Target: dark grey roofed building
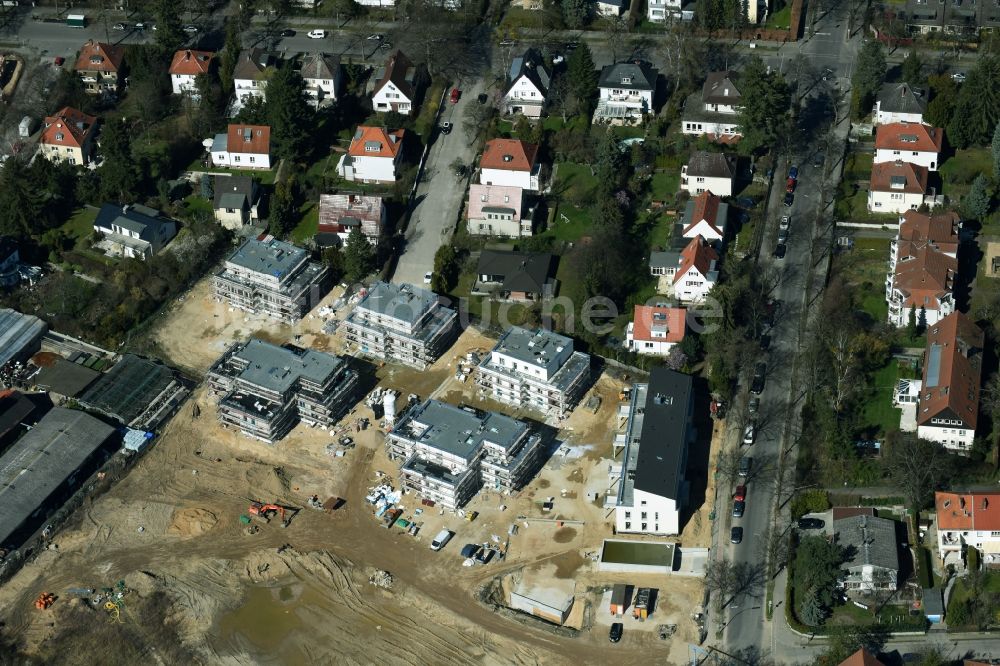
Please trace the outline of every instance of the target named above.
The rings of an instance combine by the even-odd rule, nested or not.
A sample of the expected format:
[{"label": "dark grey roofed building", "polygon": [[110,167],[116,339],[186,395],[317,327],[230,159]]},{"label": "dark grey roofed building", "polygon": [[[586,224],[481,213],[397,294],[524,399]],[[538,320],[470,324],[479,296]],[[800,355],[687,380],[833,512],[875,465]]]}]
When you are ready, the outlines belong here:
[{"label": "dark grey roofed building", "polygon": [[395,284],[380,282],[373,285],[348,318],[344,321],[345,339],[363,355],[401,363],[422,369],[432,364],[451,343],[458,330],[458,312],[445,306],[435,293],[409,284]]},{"label": "dark grey roofed building", "polygon": [[704,151],[695,151],[687,163],[687,176],[692,177],[699,176],[717,178],[732,178],[736,172],[732,160],[723,154]]},{"label": "dark grey roofed building", "polygon": [[188,388],[177,373],[160,362],[126,353],[112,368],[89,387],[79,398],[81,405],[110,417],[131,428],[154,432],[176,409],[188,394]]},{"label": "dark grey roofed building", "polygon": [[177,233],[176,221],[161,216],[160,211],[138,204],[122,206],[107,202],[101,207],[94,221],[94,230],[104,235],[104,240],[98,245],[107,244],[109,252],[120,256],[147,259],[161,250]]},{"label": "dark grey roofed building", "polygon": [[906,121],[911,122],[920,122],[926,110],[927,102],[922,92],[914,89],[908,84],[904,82],[884,84],[877,97],[876,106],[876,122],[883,123]]},{"label": "dark grey roofed building", "polygon": [[651,275],[659,276],[664,275],[670,270],[676,270],[679,265],[681,254],[675,251],[655,251],[650,253],[650,258],[648,263]]},{"label": "dark grey roofed building", "polygon": [[870,591],[876,588],[897,589],[899,569],[900,569],[895,521],[884,518],[864,515],[858,515],[834,521],[834,530],[836,542],[848,552],[848,560],[841,566],[847,573],[845,587],[850,590]]},{"label": "dark grey roofed building", "polygon": [[537,300],[551,296],[554,291],[554,258],[551,254],[493,250],[483,250],[477,265],[477,284],[473,287],[474,293],[483,294],[491,293],[502,298],[514,300]]},{"label": "dark grey roofed building", "polygon": [[701,96],[704,104],[732,106],[739,105],[742,96],[734,81],[734,71],[709,72],[703,85]]},{"label": "dark grey roofed building", "polygon": [[534,48],[529,48],[524,54],[513,59],[508,77],[509,84],[515,82],[523,76],[529,79],[543,94],[547,92],[550,84],[550,76],[540,52]]},{"label": "dark grey roofed building", "polygon": [[655,91],[658,71],[645,63],[622,62],[606,66],[602,69],[599,79],[599,87],[630,90]]},{"label": "dark grey roofed building", "polygon": [[0,457],[0,546],[20,547],[21,543],[43,524],[49,514],[56,510],[97,467],[111,451],[115,440],[115,429],[85,412],[58,407],[51,410],[28,432]]},{"label": "dark grey roofed building", "polygon": [[688,485],[685,475],[689,446],[697,434],[693,425],[694,401],[693,381],[690,376],[658,366],[651,371],[648,383],[634,384],[629,404],[620,406],[619,419],[625,417],[625,432],[616,437],[615,448],[624,447],[621,468],[613,471],[621,478],[615,504],[617,532],[669,535],[680,532],[680,513],[687,501]]},{"label": "dark grey roofed building", "polygon": [[33,315],[23,314],[12,309],[0,308],[0,368],[10,362],[24,362],[40,349],[40,343],[48,328],[47,323]]},{"label": "dark grey roofed building", "polygon": [[82,394],[84,390],[100,376],[99,372],[82,364],[72,362],[60,356],[51,364],[41,368],[33,378],[34,383],[39,388],[69,398],[74,398]]},{"label": "dark grey roofed building", "polygon": [[403,460],[400,470],[401,486],[451,509],[459,508],[468,502],[482,486],[499,493],[510,494],[522,488],[531,478],[541,463],[542,439],[524,423],[503,414],[478,410],[470,407],[462,408],[431,399],[410,410],[386,436],[386,452],[391,460]]}]

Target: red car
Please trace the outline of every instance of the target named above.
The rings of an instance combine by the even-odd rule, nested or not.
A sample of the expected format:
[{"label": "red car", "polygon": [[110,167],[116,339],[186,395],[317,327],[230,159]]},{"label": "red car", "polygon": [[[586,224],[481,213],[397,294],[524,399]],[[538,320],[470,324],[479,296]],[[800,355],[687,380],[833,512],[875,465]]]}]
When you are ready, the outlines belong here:
[{"label": "red car", "polygon": [[786,193],[794,193],[796,185],[796,179],[789,177],[786,182]]},{"label": "red car", "polygon": [[457,88],[453,88],[450,95],[450,102],[454,104],[458,102],[461,94],[461,91]]},{"label": "red car", "polygon": [[734,496],[734,500],[743,502],[746,501],[746,485],[740,485],[736,487]]}]

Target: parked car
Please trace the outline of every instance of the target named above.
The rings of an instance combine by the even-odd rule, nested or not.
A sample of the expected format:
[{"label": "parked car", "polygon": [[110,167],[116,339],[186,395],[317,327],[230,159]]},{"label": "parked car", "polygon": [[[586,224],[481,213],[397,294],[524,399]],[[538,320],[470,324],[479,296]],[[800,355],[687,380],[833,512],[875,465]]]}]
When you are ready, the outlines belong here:
[{"label": "parked car", "polygon": [[785,257],[787,250],[786,243],[779,243],[776,247],[774,252],[774,256],[778,259],[782,259]]},{"label": "parked car", "polygon": [[454,534],[454,533],[447,529],[443,529],[435,536],[430,545],[431,550],[436,551],[440,551],[450,540]]},{"label": "parked car", "polygon": [[825,153],[819,152],[813,157],[812,166],[815,168],[820,168],[824,166],[825,160]]},{"label": "parked car", "polygon": [[619,622],[614,622],[611,626],[609,634],[609,638],[610,642],[615,643],[619,642],[621,640],[623,633],[623,623]]},{"label": "parked car", "polygon": [[757,396],[752,396],[748,402],[748,413],[751,415],[757,415],[759,411],[760,402],[760,398]]},{"label": "parked car", "polygon": [[382,34],[375,33],[370,35],[365,38],[368,40],[374,40],[381,41],[384,39],[384,35]]},{"label": "parked car", "polygon": [[746,501],[747,490],[745,485],[738,485],[735,490],[734,495],[734,500],[739,501]]},{"label": "parked car", "polygon": [[325,30],[321,29],[315,29],[307,32],[307,37],[313,39],[321,39],[325,38],[327,34]]},{"label": "parked car", "polygon": [[745,512],[745,501],[734,501],[733,507],[732,516],[736,518],[742,518]]},{"label": "parked car", "polygon": [[380,49],[384,50],[388,50],[392,48],[392,44],[389,42],[381,42],[379,46]]},{"label": "parked car", "polygon": [[279,32],[279,37],[292,37],[296,35],[296,31],[292,29],[284,29]]},{"label": "parked car", "polygon": [[146,29],[147,25],[143,22],[138,22],[134,25],[135,30],[141,31]]},{"label": "parked car", "polygon": [[751,422],[745,426],[742,441],[743,445],[752,445],[754,441],[755,435],[755,425]]},{"label": "parked car", "polygon": [[423,280],[424,284],[430,284],[432,280],[432,273],[433,272],[429,271],[424,274]]},{"label": "parked car", "polygon": [[964,83],[967,77],[965,73],[961,71],[957,71],[951,75],[952,80],[959,83]]},{"label": "parked car", "polygon": [[786,207],[791,207],[794,202],[794,195],[790,192],[786,192],[784,197],[783,204]]},{"label": "parked car", "polygon": [[766,364],[762,362],[756,364],[751,385],[750,392],[759,395],[764,390],[766,371]]},{"label": "parked car", "polygon": [[795,191],[796,183],[796,179],[789,177],[786,181],[786,193],[792,193]]},{"label": "parked car", "polygon": [[780,220],[779,229],[788,229],[790,226],[791,217],[788,215],[783,215]]},{"label": "parked car", "polygon": [[797,180],[798,176],[798,167],[794,165],[789,168],[788,178],[793,180]]},{"label": "parked car", "polygon": [[745,456],[740,459],[739,468],[739,473],[738,471],[740,477],[747,477],[749,474],[752,467],[752,457],[748,456]]},{"label": "parked car", "polygon": [[485,93],[481,93],[477,96],[477,100],[479,104],[483,105],[487,103],[488,99],[488,95]]},{"label": "parked car", "polygon": [[183,26],[182,30],[186,33],[191,34],[195,34],[200,30],[197,26],[190,24]]},{"label": "parked car", "polygon": [[798,519],[797,523],[799,530],[806,530],[823,529],[825,526],[825,521],[821,519],[804,517]]},{"label": "parked car", "polygon": [[731,543],[736,544],[741,544],[743,537],[743,528],[738,526],[731,527]]},{"label": "parked car", "polygon": [[441,123],[440,129],[441,133],[446,134],[450,134],[453,127],[451,122],[446,122]]},{"label": "parked car", "polygon": [[450,94],[450,101],[453,105],[459,101],[461,95],[461,91],[457,88],[453,88]]},{"label": "parked car", "polygon": [[113,30],[118,31],[123,31],[127,29],[128,28],[127,24],[119,22],[119,23],[114,24],[113,29]]},{"label": "parked car", "polygon": [[788,229],[787,228],[783,229],[779,229],[778,236],[778,244],[786,244],[788,239]]}]

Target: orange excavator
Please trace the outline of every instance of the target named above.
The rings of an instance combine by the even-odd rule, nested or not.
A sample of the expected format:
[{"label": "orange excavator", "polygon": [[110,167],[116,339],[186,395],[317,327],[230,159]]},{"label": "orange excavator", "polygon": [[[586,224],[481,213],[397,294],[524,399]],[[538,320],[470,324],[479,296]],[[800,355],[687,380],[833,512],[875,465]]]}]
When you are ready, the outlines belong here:
[{"label": "orange excavator", "polygon": [[280,516],[282,520],[282,527],[287,527],[291,519],[291,514],[286,519],[286,508],[276,504],[267,504],[256,501],[252,501],[248,508],[248,514],[252,516],[267,522],[276,514]]}]

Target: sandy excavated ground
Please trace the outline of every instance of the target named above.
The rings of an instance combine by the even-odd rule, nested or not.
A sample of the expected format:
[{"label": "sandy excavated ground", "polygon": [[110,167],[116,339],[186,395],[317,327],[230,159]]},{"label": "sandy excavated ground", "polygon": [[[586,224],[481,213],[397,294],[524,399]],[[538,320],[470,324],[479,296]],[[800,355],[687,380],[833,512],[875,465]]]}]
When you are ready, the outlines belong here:
[{"label": "sandy excavated ground", "polygon": [[[697,580],[599,573],[590,557],[612,530],[603,502],[621,381],[603,374],[559,433],[569,452],[556,454],[531,484],[513,498],[484,492],[466,509],[481,514],[472,523],[450,512],[422,507],[412,495],[404,498],[405,517],[422,525],[417,537],[382,527],[363,498],[382,472],[394,476],[396,466],[387,459],[374,415],[361,402],[348,418],[370,417],[374,427],[353,435],[358,446],[339,459],[328,454],[325,447],[337,436],[300,425],[283,441],[271,447],[222,428],[204,387],[193,394],[201,415],[186,404],[131,473],[105,495],[83,507],[74,522],[53,537],[58,549],[45,551],[0,590],[0,620],[7,634],[29,652],[58,632],[63,604],[41,613],[30,606],[40,592],[49,590],[65,598],[68,588],[102,588],[122,579],[141,598],[162,590],[173,603],[169,617],[182,642],[209,664],[283,663],[524,663],[573,664],[646,660],[652,647],[674,664],[684,663],[695,628],[688,615],[701,601],[701,584]],[[337,350],[340,341],[315,334],[323,321],[308,318],[294,328],[246,318],[211,301],[204,282],[168,316],[157,341],[174,363],[204,372],[229,343],[252,334],[282,342],[302,333],[299,343]],[[516,621],[478,600],[478,591],[500,575],[539,565],[551,567],[554,577],[576,579],[584,631],[574,637],[559,635],[535,621]],[[480,404],[473,383],[453,378],[468,350],[489,350],[493,341],[470,329],[440,361],[424,373],[391,365],[376,370],[381,385],[450,401]],[[625,582],[660,588],[659,608],[650,622],[630,624],[621,644],[608,645],[609,614],[600,597],[609,584]],[[251,499],[299,508],[286,529],[275,519],[250,535],[239,519]],[[508,558],[485,566],[461,567],[460,547],[495,538],[509,543]],[[682,544],[707,545],[708,518],[689,522]],[[306,506],[311,495],[345,498],[344,508],[330,514]],[[373,569],[389,570],[396,580],[390,591],[376,588],[366,582]],[[457,534],[442,552],[429,551],[430,538],[444,526]],[[678,633],[667,646],[653,635],[657,623],[677,623]],[[583,406],[593,393],[602,399],[596,414]],[[541,502],[554,496],[554,512],[542,512]],[[518,535],[507,537],[510,524],[518,524]],[[557,525],[552,518],[583,522]]]}]

